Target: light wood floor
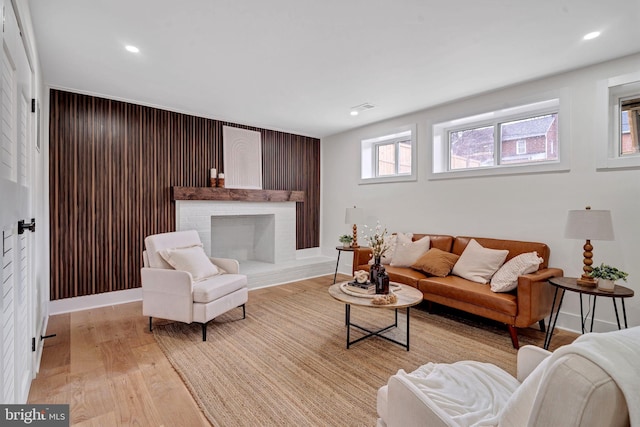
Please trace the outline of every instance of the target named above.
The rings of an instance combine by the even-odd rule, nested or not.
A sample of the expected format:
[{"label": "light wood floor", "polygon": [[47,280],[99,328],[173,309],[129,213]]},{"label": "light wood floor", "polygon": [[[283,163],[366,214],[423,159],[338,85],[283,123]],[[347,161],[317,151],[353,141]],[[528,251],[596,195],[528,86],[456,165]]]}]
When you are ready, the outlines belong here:
[{"label": "light wood floor", "polygon": [[[59,315],[50,317],[47,332],[58,336],[46,340],[39,373],[30,388],[29,403],[70,404],[71,426],[107,426],[127,425],[150,426],[210,426],[209,422],[202,414],[183,382],[165,357],[148,328],[148,318],[142,316],[142,302],[125,304]],[[251,291],[247,309],[247,313],[264,298],[272,298],[296,292],[307,286],[329,286],[333,279],[332,275],[296,283]],[[571,342],[576,335],[560,332],[554,335],[553,348]],[[164,322],[158,318],[153,324]]]}]

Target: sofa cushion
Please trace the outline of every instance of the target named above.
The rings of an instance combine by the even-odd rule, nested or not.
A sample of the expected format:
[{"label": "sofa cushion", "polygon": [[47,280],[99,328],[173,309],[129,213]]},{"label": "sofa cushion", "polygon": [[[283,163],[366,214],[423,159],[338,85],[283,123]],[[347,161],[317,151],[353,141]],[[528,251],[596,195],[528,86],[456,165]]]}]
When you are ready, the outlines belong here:
[{"label": "sofa cushion", "polygon": [[389,276],[390,281],[400,283],[414,287],[418,288],[418,281],[428,277],[424,272],[418,271],[405,267],[401,267],[385,266],[386,272]]},{"label": "sofa cushion", "polygon": [[452,270],[452,274],[456,275],[474,282],[483,283],[488,283],[492,276],[503,264],[509,252],[508,250],[499,250],[484,248],[476,241],[473,238],[466,247],[458,260]]},{"label": "sofa cushion", "polygon": [[246,287],[247,283],[247,278],[245,275],[235,274],[224,274],[220,275],[214,276],[194,284],[193,289],[193,301],[199,303],[208,303],[238,290]]},{"label": "sofa cushion", "polygon": [[455,300],[496,311],[511,316],[516,316],[518,311],[516,294],[510,293],[498,293],[492,292],[488,284],[480,284],[455,276],[451,275],[443,278],[437,277],[428,277],[418,282],[418,289],[424,293],[427,300],[427,294],[434,294],[448,299]]},{"label": "sofa cushion", "polygon": [[435,248],[430,249],[415,262],[412,266],[413,269],[419,270],[431,275],[441,277],[446,277],[450,272],[459,257],[458,255]]},{"label": "sofa cushion", "polygon": [[409,267],[413,264],[425,253],[429,250],[430,242],[430,238],[426,236],[417,241],[413,242],[410,238],[402,234],[398,234],[395,253],[394,254],[390,265],[397,267]]},{"label": "sofa cushion", "polygon": [[182,248],[175,248],[163,249],[159,251],[160,256],[175,269],[191,273],[193,280],[198,281],[220,274],[220,272],[207,256],[201,245]]},{"label": "sofa cushion", "polygon": [[518,278],[521,275],[531,273],[537,271],[543,260],[536,252],[531,252],[522,254],[521,254],[507,261],[494,275],[491,279],[491,290],[495,292],[507,292],[517,288]]}]

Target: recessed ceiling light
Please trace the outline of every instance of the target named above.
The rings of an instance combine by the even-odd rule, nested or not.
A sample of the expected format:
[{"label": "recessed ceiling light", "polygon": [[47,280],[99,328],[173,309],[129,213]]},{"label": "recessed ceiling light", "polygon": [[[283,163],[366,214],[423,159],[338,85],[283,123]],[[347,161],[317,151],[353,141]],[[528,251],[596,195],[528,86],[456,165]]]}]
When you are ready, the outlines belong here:
[{"label": "recessed ceiling light", "polygon": [[135,46],[131,45],[126,45],[125,48],[128,51],[134,53],[138,53],[140,49]]},{"label": "recessed ceiling light", "polygon": [[585,40],[591,40],[596,38],[602,34],[598,31],[594,31],[587,34],[582,38]]},{"label": "recessed ceiling light", "polygon": [[354,110],[353,109],[350,113],[351,116],[357,116],[359,114],[358,111]]}]

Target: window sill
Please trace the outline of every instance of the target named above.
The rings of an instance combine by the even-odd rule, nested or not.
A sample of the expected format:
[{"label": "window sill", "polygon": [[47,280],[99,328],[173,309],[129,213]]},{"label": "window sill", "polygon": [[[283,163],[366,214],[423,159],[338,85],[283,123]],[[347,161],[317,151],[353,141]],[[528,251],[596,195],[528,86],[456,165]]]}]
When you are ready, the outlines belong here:
[{"label": "window sill", "polygon": [[544,173],[562,173],[570,171],[570,165],[565,162],[555,162],[536,165],[516,166],[510,166],[490,167],[479,169],[452,171],[440,172],[436,173],[430,172],[428,176],[428,180],[459,179],[468,178],[499,176],[522,175]]},{"label": "window sill", "polygon": [[388,183],[401,182],[407,182],[416,181],[417,177],[414,175],[407,175],[405,176],[401,176],[381,177],[362,179],[359,180],[359,185],[376,184]]}]

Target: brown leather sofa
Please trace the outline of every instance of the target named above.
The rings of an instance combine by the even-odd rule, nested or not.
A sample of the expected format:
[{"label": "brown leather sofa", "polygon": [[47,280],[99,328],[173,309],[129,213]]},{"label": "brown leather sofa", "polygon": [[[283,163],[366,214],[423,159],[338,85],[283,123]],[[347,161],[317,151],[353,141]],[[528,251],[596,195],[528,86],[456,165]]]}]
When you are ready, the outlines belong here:
[{"label": "brown leather sofa", "polygon": [[[535,251],[543,260],[537,272],[519,276],[517,289],[511,292],[499,293],[491,291],[490,285],[473,282],[451,274],[445,277],[433,277],[408,267],[396,267],[385,265],[386,270],[392,282],[396,282],[412,286],[422,291],[425,300],[451,307],[504,323],[508,326],[514,348],[518,348],[517,328],[524,328],[538,322],[543,332],[545,328],[544,319],[551,313],[554,289],[547,281],[551,277],[563,277],[563,270],[548,267],[550,251],[548,246],[542,243],[475,237],[423,234],[413,234],[413,242],[425,236],[430,236],[430,247],[461,255],[471,239],[475,239],[482,247],[493,249],[505,249],[509,251],[506,261],[520,254]],[[369,270],[369,261],[371,257],[371,249],[364,247],[354,249],[353,271],[362,270]]]}]

